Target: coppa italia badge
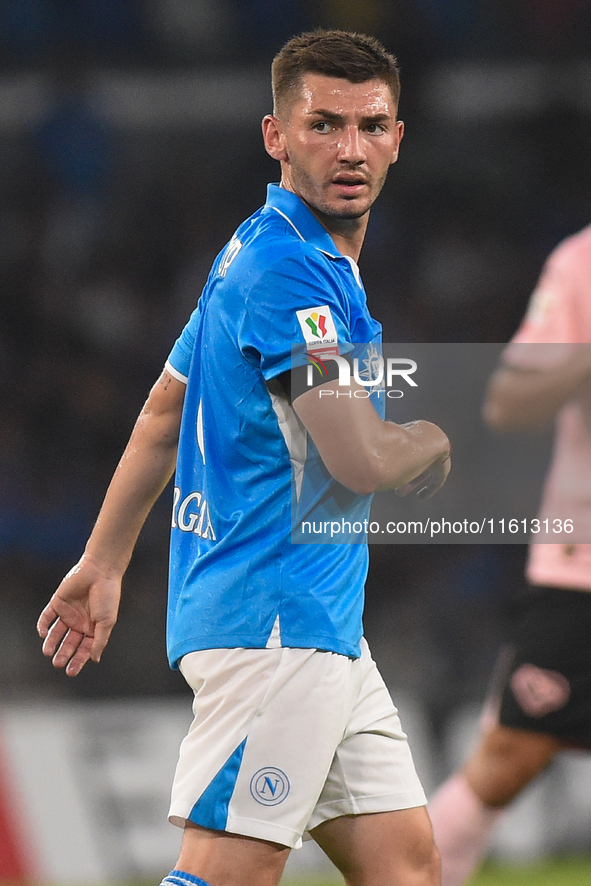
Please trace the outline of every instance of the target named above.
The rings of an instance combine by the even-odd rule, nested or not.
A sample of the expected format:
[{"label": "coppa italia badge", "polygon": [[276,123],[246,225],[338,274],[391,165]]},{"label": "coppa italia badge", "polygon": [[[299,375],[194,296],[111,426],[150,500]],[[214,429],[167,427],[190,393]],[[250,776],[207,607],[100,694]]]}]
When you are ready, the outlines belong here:
[{"label": "coppa italia badge", "polygon": [[306,343],[306,351],[326,355],[339,353],[336,329],[329,306],[325,305],[297,311],[296,315]]}]

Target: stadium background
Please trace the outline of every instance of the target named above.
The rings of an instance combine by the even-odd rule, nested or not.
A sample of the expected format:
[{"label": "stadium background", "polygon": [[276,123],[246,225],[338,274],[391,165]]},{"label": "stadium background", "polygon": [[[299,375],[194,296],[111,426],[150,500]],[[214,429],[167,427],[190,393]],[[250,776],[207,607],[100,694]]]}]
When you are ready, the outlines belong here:
[{"label": "stadium background", "polygon": [[[263,202],[265,184],[278,174],[261,145],[259,118],[270,109],[268,61],[287,37],[319,24],[374,32],[399,56],[404,84],[400,113],[407,125],[401,156],[373,213],[360,265],[373,311],[383,321],[385,341],[503,342],[513,333],[547,253],[560,239],[591,221],[591,4],[586,0],[363,0],[283,0],[3,0],[0,11],[0,724],[3,795],[0,826],[17,833],[3,840],[5,874],[23,822],[47,820],[45,805],[31,812],[28,798],[45,794],[47,769],[63,754],[65,781],[92,771],[95,807],[105,783],[102,764],[114,746],[120,771],[118,807],[110,794],[103,808],[103,846],[118,860],[108,871],[128,878],[158,869],[159,817],[136,842],[138,861],[121,835],[140,807],[149,823],[154,809],[140,791],[133,803],[133,762],[155,767],[159,748],[175,744],[189,700],[181,678],[167,669],[163,643],[169,498],[163,496],[145,528],[129,571],[120,621],[101,664],[68,681],[42,658],[34,629],[37,615],[61,577],[79,555],[135,416],[200,291],[212,260],[238,223]],[[523,547],[463,545],[405,546],[376,545],[368,587],[366,631],[385,677],[399,697],[429,790],[447,773],[468,737],[489,676],[507,603],[523,568]],[[588,765],[579,759],[557,765],[519,811],[519,826],[507,827],[495,850],[504,858],[591,851]],[[150,711],[160,724],[143,757],[140,724]],[[47,876],[46,849],[32,848],[39,866]],[[117,853],[109,841],[119,822]],[[158,783],[168,790],[166,765]]]}]

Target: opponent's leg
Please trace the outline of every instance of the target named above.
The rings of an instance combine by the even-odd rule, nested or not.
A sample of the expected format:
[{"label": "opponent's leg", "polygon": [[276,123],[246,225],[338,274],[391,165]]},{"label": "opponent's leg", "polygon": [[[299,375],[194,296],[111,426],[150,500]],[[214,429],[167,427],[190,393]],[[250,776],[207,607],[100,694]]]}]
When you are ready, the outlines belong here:
[{"label": "opponent's leg", "polygon": [[[176,873],[181,879],[184,872],[202,881],[207,886],[276,886],[280,879],[290,851],[287,847],[278,844],[243,836],[198,827],[189,823],[184,831],[180,854],[172,877]],[[190,879],[188,886],[195,886]]]},{"label": "opponent's leg", "polygon": [[440,787],[429,804],[429,811],[433,825],[436,843],[440,851],[442,860],[442,886],[462,886],[476,867],[486,851],[491,832],[507,804],[513,799],[536,777],[543,771],[561,746],[560,740],[547,735],[509,728],[497,724],[483,735],[477,747],[460,772],[453,775]]},{"label": "opponent's leg", "polygon": [[474,791],[461,771],[450,777],[438,790],[429,805],[429,811],[433,825],[436,843],[441,854],[442,872],[442,886],[461,886],[475,869],[486,851],[492,829],[503,813],[503,809],[486,806]]},{"label": "opponent's leg", "polygon": [[439,886],[440,880],[439,855],[435,847],[431,825],[425,806],[380,813],[342,816],[322,823],[311,832],[314,839],[344,876],[347,886]]},{"label": "opponent's leg", "polygon": [[499,724],[488,731],[483,737],[480,743],[463,768],[467,780],[482,801],[488,806],[497,808],[505,806],[538,775],[543,771],[564,744],[560,739],[546,734],[506,727]]}]

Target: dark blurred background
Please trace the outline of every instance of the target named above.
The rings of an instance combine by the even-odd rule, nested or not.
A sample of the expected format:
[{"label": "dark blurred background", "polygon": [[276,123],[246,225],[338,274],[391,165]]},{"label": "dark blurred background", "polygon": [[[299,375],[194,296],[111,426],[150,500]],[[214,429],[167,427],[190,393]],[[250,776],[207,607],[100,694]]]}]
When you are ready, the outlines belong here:
[{"label": "dark blurred background", "polygon": [[[239,223],[265,201],[265,185],[279,174],[261,146],[260,119],[270,108],[269,65],[273,55],[293,33],[322,24],[376,34],[399,57],[404,84],[400,112],[407,126],[401,156],[373,213],[360,265],[373,312],[384,324],[384,341],[505,342],[514,332],[546,256],[559,240],[591,221],[591,3],[587,0],[315,0],[1,0],[0,22],[0,695],[4,700],[28,697],[107,697],[184,693],[183,679],[168,670],[164,650],[169,494],[164,495],[150,517],[127,575],[121,617],[101,665],[70,681],[42,657],[34,628],[39,611],[80,553],[135,417],[197,299],[213,259]],[[483,697],[507,605],[522,575],[524,546],[375,546],[368,588],[366,631],[388,682],[419,697],[436,733],[454,706]]]}]

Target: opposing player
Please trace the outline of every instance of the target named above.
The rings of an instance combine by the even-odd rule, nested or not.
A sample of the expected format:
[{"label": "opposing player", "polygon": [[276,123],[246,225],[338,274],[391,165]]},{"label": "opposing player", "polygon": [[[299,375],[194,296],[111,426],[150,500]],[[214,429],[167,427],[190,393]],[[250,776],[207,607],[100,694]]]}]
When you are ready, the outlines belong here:
[{"label": "opposing player", "polygon": [[464,766],[439,789],[429,806],[441,857],[443,886],[462,886],[485,852],[491,831],[503,809],[546,767],[558,751],[572,746],[591,748],[591,543],[591,488],[591,226],[560,244],[547,261],[522,326],[504,354],[503,363],[492,377],[483,414],[492,427],[505,431],[536,427],[556,418],[554,452],[543,495],[537,539],[530,547],[527,574],[530,586],[521,596],[509,629],[508,646],[502,652],[489,709],[495,716],[485,716],[478,744]]},{"label": "opposing player", "polygon": [[375,39],[339,31],[319,31],[291,39],[273,61],[274,113],[263,120],[264,147],[281,165],[281,186],[269,185],[266,205],[241,225],[215,262],[203,294],[147,401],[111,483],[83,557],[61,584],[38,621],[46,655],[73,677],[90,658],[98,662],[116,619],[122,579],[144,519],[176,467],[171,543],[168,630],[169,657],[195,691],[195,719],[182,746],[172,794],[170,820],[185,829],[177,868],[163,881],[171,886],[275,886],[291,849],[309,832],[353,886],[435,886],[439,881],[438,861],[424,797],[398,716],[362,637],[363,588],[367,569],[367,544],[291,544],[291,511],[320,519],[331,515],[367,517],[372,491],[383,488],[436,491],[449,472],[449,440],[438,427],[422,420],[401,427],[382,419],[383,397],[370,385],[370,398],[337,396],[337,381],[324,378],[320,386],[299,390],[297,368],[291,375],[292,345],[302,344],[301,365],[311,356],[342,356],[357,348],[377,350],[381,328],[369,314],[357,264],[371,208],[398,153],[404,125],[397,118],[399,79],[396,61]]}]

